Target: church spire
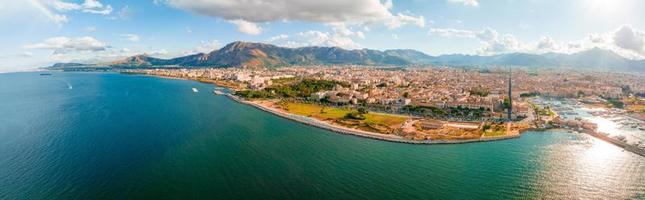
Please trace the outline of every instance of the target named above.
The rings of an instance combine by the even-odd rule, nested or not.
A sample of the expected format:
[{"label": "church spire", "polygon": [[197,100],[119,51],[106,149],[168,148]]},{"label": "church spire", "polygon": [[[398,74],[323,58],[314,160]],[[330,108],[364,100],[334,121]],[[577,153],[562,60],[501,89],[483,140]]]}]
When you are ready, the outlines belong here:
[{"label": "church spire", "polygon": [[512,103],[512,69],[513,68],[509,67],[508,85],[508,90],[509,106],[507,109],[508,121],[511,121],[512,109],[513,104]]}]

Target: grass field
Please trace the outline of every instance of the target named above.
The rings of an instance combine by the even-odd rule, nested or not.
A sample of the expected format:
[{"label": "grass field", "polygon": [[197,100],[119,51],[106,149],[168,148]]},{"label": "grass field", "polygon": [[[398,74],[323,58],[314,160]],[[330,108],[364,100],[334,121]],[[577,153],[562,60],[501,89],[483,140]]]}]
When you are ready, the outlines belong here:
[{"label": "grass field", "polygon": [[[350,112],[355,110],[344,109],[329,107],[323,107],[319,105],[312,104],[298,103],[286,103],[286,107],[290,113],[326,120],[335,120],[342,119]],[[377,113],[366,113],[365,116],[365,120],[360,120],[369,123],[376,124],[386,126],[390,126],[402,124],[408,118],[401,116],[392,115]]]},{"label": "grass field", "polygon": [[484,137],[493,137],[502,136],[506,135],[506,131],[504,130],[500,130],[502,131],[490,131],[484,132]]},{"label": "grass field", "polygon": [[503,136],[507,134],[506,131],[506,126],[504,125],[493,125],[490,129],[484,132],[484,137],[492,137]]}]

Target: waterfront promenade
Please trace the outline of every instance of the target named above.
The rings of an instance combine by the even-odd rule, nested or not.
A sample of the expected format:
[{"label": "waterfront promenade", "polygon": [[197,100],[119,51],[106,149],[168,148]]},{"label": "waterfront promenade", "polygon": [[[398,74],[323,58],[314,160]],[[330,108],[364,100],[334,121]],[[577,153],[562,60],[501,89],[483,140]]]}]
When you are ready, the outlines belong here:
[{"label": "waterfront promenade", "polygon": [[294,121],[308,125],[324,129],[338,133],[357,136],[367,138],[385,141],[402,143],[413,144],[456,144],[478,142],[483,142],[500,140],[516,138],[520,136],[520,134],[495,137],[484,137],[475,139],[455,140],[412,140],[397,135],[376,133],[354,129],[331,124],[327,122],[308,117],[292,114],[269,107],[256,102],[248,101],[244,100],[239,97],[227,93],[226,96],[235,101],[244,104],[252,106],[260,110]]}]

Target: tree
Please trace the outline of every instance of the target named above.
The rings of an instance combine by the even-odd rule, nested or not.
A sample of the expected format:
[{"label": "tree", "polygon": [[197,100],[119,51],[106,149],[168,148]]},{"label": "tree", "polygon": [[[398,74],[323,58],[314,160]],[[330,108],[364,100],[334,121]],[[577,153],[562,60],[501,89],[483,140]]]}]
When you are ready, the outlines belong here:
[{"label": "tree", "polygon": [[483,127],[483,131],[485,132],[492,127],[490,126],[492,125],[487,124],[486,123]]},{"label": "tree", "polygon": [[510,105],[510,101],[506,96],[503,101],[503,104],[504,108],[508,108],[512,107]]},{"label": "tree", "polygon": [[364,107],[359,107],[357,110],[359,114],[367,114],[369,111]]},{"label": "tree", "polygon": [[352,119],[360,120],[364,120],[366,117],[362,114],[361,114],[358,112],[350,112],[346,114],[345,118]]}]

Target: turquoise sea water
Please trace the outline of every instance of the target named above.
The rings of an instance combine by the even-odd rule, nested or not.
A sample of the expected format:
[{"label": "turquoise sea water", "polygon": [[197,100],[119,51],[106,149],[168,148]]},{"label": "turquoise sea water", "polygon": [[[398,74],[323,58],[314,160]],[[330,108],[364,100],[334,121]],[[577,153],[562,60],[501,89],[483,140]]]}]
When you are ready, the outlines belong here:
[{"label": "turquoise sea water", "polygon": [[[414,145],[385,142],[338,134],[289,121],[213,94],[211,85],[189,81],[110,73],[55,73],[51,76],[41,76],[37,73],[16,73],[0,74],[0,199],[127,199],[136,198],[205,199],[409,199],[578,199],[628,199],[645,197],[645,158],[636,155],[586,135],[555,131],[526,133],[521,138],[494,142],[453,145]],[[192,93],[191,87],[199,88],[199,93]]]}]

